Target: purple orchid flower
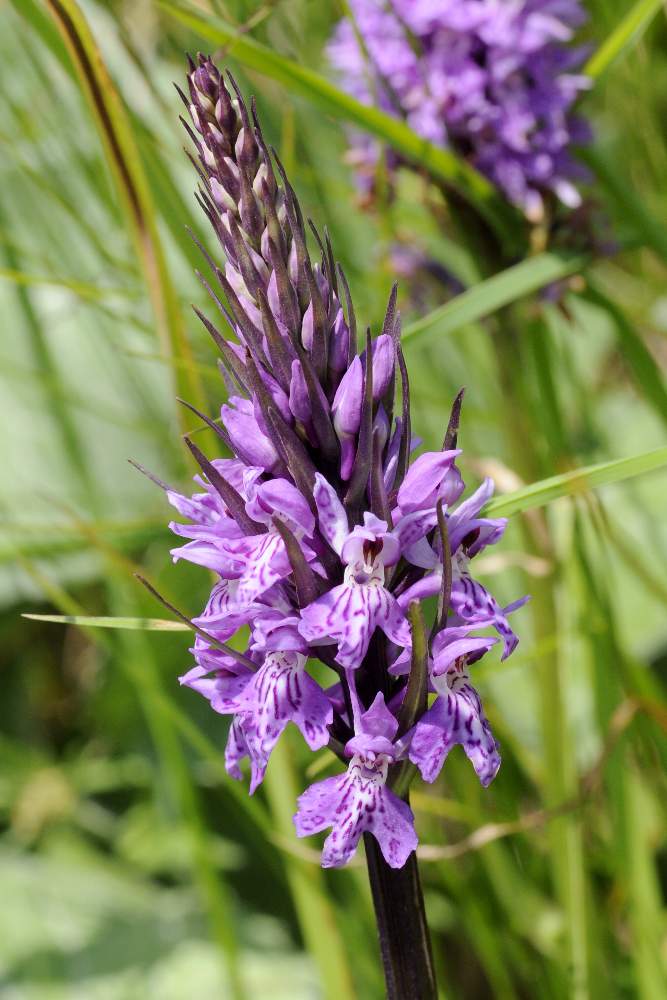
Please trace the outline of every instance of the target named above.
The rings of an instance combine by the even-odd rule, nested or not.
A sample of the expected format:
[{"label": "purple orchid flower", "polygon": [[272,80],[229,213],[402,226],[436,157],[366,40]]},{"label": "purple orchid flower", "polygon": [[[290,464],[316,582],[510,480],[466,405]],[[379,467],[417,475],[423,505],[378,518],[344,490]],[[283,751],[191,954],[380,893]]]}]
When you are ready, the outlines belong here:
[{"label": "purple orchid flower", "polygon": [[327,696],[306,671],[307,649],[296,628],[296,619],[280,618],[267,612],[271,626],[262,628],[259,644],[264,654],[255,672],[216,650],[208,648],[202,661],[200,649],[207,643],[198,637],[200,648],[194,647],[199,664],[180,679],[181,683],[194,689],[208,699],[213,709],[221,714],[233,714],[235,718],[229,735],[226,759],[229,773],[240,779],[239,762],[245,757],[250,758],[252,770],[250,792],[254,792],[263,779],[271,752],[290,720],[298,727],[311,750],[317,750],[327,745],[329,738],[328,728],[333,720],[333,709]]},{"label": "purple orchid flower", "polygon": [[348,517],[336,493],[322,475],[317,472],[314,492],[321,532],[345,565],[344,581],[304,608],[301,613],[300,631],[307,641],[313,643],[338,642],[337,661],[343,668],[356,668],[360,666],[376,628],[380,627],[392,642],[405,645],[410,642],[409,626],[396,600],[385,587],[385,568],[397,563],[401,544],[395,534],[387,530],[387,523],[367,511],[364,515],[364,523],[349,530]]},{"label": "purple orchid flower", "polygon": [[[193,623],[198,632],[192,650],[195,664],[180,681],[206,698],[217,713],[232,717],[224,756],[228,773],[240,779],[249,760],[251,794],[263,780],[274,747],[290,721],[299,729],[311,751],[328,747],[346,766],[345,772],[309,787],[300,798],[295,822],[300,837],[331,827],[322,858],[325,866],[345,864],[363,832],[374,835],[387,866],[403,867],[418,843],[403,781],[408,757],[433,781],[452,745],[462,743],[484,784],[494,775],[500,761],[477,695],[468,678],[466,667],[496,642],[472,633],[490,625],[503,636],[505,656],[517,645],[506,616],[522,601],[503,609],[470,574],[470,559],[503,536],[505,521],[480,516],[493,488],[489,482],[461,503],[464,484],[457,466],[458,397],[443,450],[412,457],[419,441],[412,435],[407,376],[394,288],[381,329],[358,352],[354,334],[357,324],[347,283],[325,233],[320,261],[310,260],[301,210],[280,162],[270,154],[260,128],[232,80],[233,99],[215,65],[202,57],[191,67],[186,98],[202,184],[199,197],[225,255],[225,266],[213,269],[221,293],[209,289],[233,333],[228,341],[208,319],[203,320],[221,353],[226,385],[235,387],[222,410],[221,438],[234,457],[208,460],[190,441],[190,448],[202,471],[192,498],[166,487],[168,499],[188,523],[172,523],[173,534],[188,541],[172,553],[217,573],[208,603]],[[442,629],[428,648],[421,612],[411,604],[442,590],[443,556],[449,538],[453,581]],[[428,671],[428,685],[437,696],[433,705],[406,695],[416,669]],[[310,658],[323,661],[335,674],[335,683],[325,689],[308,670]],[[244,628],[250,634],[244,654],[225,644]]]},{"label": "purple orchid flower", "polygon": [[[572,147],[589,139],[589,127],[572,109],[591,81],[580,71],[587,49],[571,44],[574,33],[586,18],[580,0],[443,0],[439,3],[410,0],[350,0],[350,16],[341,21],[329,45],[329,56],[344,89],[357,99],[404,120],[417,134],[437,145],[449,147],[473,164],[534,222],[542,219],[546,201],[557,199],[571,209],[582,201],[574,182],[586,176],[572,156]],[[350,160],[356,168],[361,190],[371,194],[383,148],[367,135],[351,134]],[[391,174],[401,160],[391,151],[383,159]]]},{"label": "purple orchid flower", "polygon": [[325,841],[322,857],[322,867],[335,867],[346,864],[354,853],[361,835],[367,830],[377,839],[387,864],[394,868],[401,868],[417,845],[413,814],[409,806],[395,795],[387,785],[388,767],[398,757],[393,741],[398,727],[397,720],[385,705],[382,693],[378,693],[369,709],[360,716],[357,734],[346,746],[346,752],[351,758],[347,771],[341,775],[328,778],[309,787],[298,799],[298,810],[294,818],[297,836],[305,837],[330,827],[334,828]]},{"label": "purple orchid flower", "polygon": [[[447,514],[448,530],[452,555],[452,582],[450,604],[453,614],[459,622],[475,627],[491,623],[504,640],[503,660],[507,658],[516,647],[519,640],[508,622],[508,615],[523,606],[529,598],[524,597],[502,608],[485,587],[470,576],[470,560],[488,545],[495,544],[503,535],[507,521],[503,518],[495,519],[481,518],[477,516],[493,494],[493,481],[487,478],[475,492],[455,510]],[[400,595],[399,603],[406,608],[412,599],[422,599],[437,594],[441,588],[442,572],[441,556],[423,538],[418,544],[412,546],[406,555],[414,564],[434,571],[422,578]]]},{"label": "purple orchid flower", "polygon": [[492,638],[470,636],[468,627],[443,629],[435,638],[430,669],[430,679],[438,697],[406,738],[409,743],[409,759],[417,765],[424,780],[432,782],[437,778],[449,752],[454,745],[460,744],[471,762],[483,786],[487,786],[495,777],[501,762],[497,745],[483,710],[479,695],[471,683],[466,665],[483,655],[497,640]]}]

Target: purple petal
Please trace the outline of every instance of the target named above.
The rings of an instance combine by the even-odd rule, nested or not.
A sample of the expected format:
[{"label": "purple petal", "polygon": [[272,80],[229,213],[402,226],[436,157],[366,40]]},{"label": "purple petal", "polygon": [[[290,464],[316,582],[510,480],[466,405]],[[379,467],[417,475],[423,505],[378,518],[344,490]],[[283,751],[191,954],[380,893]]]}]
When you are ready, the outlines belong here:
[{"label": "purple petal", "polygon": [[320,473],[316,473],[313,493],[317,510],[319,526],[324,537],[339,555],[349,531],[347,515],[341,502],[334,489]]},{"label": "purple petal", "polygon": [[460,448],[448,451],[438,452],[428,452],[418,457],[409,469],[398,491],[397,498],[398,505],[404,514],[434,506],[439,498],[448,506],[456,501],[464,488],[460,475],[454,465],[456,457],[461,453]]},{"label": "purple petal", "polygon": [[457,744],[462,745],[483,786],[487,786],[496,775],[500,762],[497,745],[483,711],[479,697],[473,686],[466,682],[461,684],[458,690],[446,690],[425,714],[415,728],[409,750],[409,759],[417,765],[424,780],[432,783],[437,777],[451,748]]}]

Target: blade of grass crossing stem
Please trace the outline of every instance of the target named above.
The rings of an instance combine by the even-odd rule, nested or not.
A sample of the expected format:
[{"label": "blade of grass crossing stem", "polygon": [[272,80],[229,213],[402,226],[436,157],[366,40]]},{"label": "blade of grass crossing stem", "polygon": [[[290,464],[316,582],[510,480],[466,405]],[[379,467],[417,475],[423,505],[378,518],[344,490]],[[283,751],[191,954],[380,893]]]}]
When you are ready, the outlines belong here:
[{"label": "blade of grass crossing stem", "polygon": [[450,151],[428,142],[411,130],[404,122],[373,107],[365,105],[337,88],[323,76],[281,55],[251,38],[220,18],[208,18],[192,7],[161,0],[160,5],[183,24],[213,44],[221,46],[244,66],[256,70],[286,86],[291,92],[305,96],[311,104],[336,117],[348,121],[387,142],[409,160],[426,169],[433,176],[455,190],[475,207],[506,241],[516,230],[517,213],[497,193],[493,186],[477,171]]},{"label": "blade of grass crossing stem", "polygon": [[[49,10],[58,26],[72,58],[81,85],[90,105],[104,146],[107,162],[115,181],[128,221],[128,225],[144,274],[155,316],[163,354],[192,362],[192,358],[184,327],[178,300],[172,284],[160,239],[153,201],[129,119],[107,70],[86,20],[75,0],[46,0]],[[192,368],[179,369],[175,372],[176,394],[183,394],[201,407],[205,399],[197,374]]]},{"label": "blade of grass crossing stem", "polygon": [[663,7],[664,0],[638,0],[632,6],[616,27],[590,58],[584,68],[584,73],[596,79],[609,68],[611,64],[639,40],[653,19]]},{"label": "blade of grass crossing stem", "polygon": [[[212,933],[225,955],[231,996],[236,1000],[246,1000],[239,973],[238,947],[234,930],[236,925],[226,887],[211,864],[207,833],[201,817],[196,789],[191,779],[181,745],[169,714],[164,709],[164,700],[157,663],[146,635],[134,630],[108,634],[106,630],[91,629],[91,641],[101,644],[120,664],[141,705],[161,766],[164,787],[171,803],[171,808],[181,816],[189,834],[194,877],[210,922]],[[88,629],[86,622],[90,617],[82,613],[83,609],[59,586],[22,558],[23,563],[33,579],[42,586],[50,600],[63,612],[62,621],[71,621]],[[118,574],[111,563],[106,574],[109,607],[125,607],[132,598],[128,591],[127,581]]]},{"label": "blade of grass crossing stem", "polygon": [[435,335],[446,336],[489,316],[498,310],[554,282],[577,273],[585,267],[588,259],[582,255],[563,255],[552,252],[545,252],[529,258],[477,284],[422,318],[405,327],[402,336],[402,342],[410,342],[423,335]]},{"label": "blade of grass crossing stem", "polygon": [[667,464],[667,446],[630,457],[583,467],[574,471],[547,478],[516,491],[491,500],[485,509],[485,514],[494,516],[509,516],[513,514],[545,506],[564,496],[577,496],[613,483],[620,482],[653,471],[664,469]]},{"label": "blade of grass crossing stem", "polygon": [[640,393],[653,408],[661,420],[667,425],[667,388],[660,368],[639,334],[620,308],[600,291],[596,287],[594,283],[589,283],[585,296],[588,300],[601,309],[609,316],[615,328],[623,356],[633,371]]},{"label": "blade of grass crossing stem", "polygon": [[[329,1000],[353,1000],[355,994],[351,972],[337,925],[335,913],[328,896],[322,871],[308,862],[290,854],[285,854],[287,876],[305,944],[320,972],[323,995]],[[298,793],[297,784],[287,743],[292,734],[288,730],[274,750],[264,783],[276,830],[291,841],[295,835],[292,818]]]},{"label": "blade of grass crossing stem", "polygon": [[25,613],[21,617],[32,620],[74,625],[84,628],[99,628],[150,631],[191,631],[185,623],[166,619],[118,617],[77,615],[78,614],[58,615]]}]

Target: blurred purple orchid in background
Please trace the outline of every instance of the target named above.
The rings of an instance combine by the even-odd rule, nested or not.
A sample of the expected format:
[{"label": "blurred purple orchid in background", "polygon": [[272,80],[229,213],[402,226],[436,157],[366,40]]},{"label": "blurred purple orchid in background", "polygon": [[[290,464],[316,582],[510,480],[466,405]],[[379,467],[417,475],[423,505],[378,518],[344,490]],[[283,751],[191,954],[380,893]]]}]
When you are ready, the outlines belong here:
[{"label": "blurred purple orchid in background", "polygon": [[[341,21],[329,45],[329,56],[342,87],[359,100],[405,120],[417,134],[437,145],[451,147],[489,179],[534,222],[542,219],[545,197],[552,196],[571,208],[581,204],[575,182],[584,173],[571,157],[570,146],[588,141],[588,125],[571,110],[580,94],[590,86],[590,80],[579,70],[587,51],[569,43],[586,16],[579,0],[442,0],[349,0],[349,16]],[[383,147],[368,135],[353,134],[350,158],[356,167],[362,190],[371,190]],[[391,172],[398,162],[396,154],[388,152],[385,165]]]}]

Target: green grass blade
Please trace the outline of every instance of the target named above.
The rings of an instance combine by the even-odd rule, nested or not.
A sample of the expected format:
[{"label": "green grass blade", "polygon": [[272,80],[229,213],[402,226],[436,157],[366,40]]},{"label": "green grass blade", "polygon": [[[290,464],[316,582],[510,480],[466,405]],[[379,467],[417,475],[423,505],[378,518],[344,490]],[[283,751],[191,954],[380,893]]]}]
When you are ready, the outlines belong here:
[{"label": "green grass blade", "polygon": [[162,619],[101,616],[71,615],[60,615],[25,613],[21,616],[26,619],[63,624],[67,624],[90,628],[100,628],[151,631],[181,631],[190,632],[188,626],[181,622]]},{"label": "green grass blade", "polygon": [[578,496],[586,493],[593,489],[629,479],[667,466],[667,446],[634,456],[588,466],[570,472],[550,477],[514,492],[492,499],[485,509],[485,513],[492,516],[507,516],[547,505],[564,496]]},{"label": "green grass blade", "polygon": [[[128,225],[142,268],[152,304],[162,349],[165,355],[192,361],[191,352],[186,336],[179,304],[168,269],[158,229],[155,208],[130,121],[109,74],[88,24],[75,0],[47,0],[49,10],[63,37],[77,72],[78,79],[90,105],[104,148],[108,165],[114,178],[127,218]],[[202,406],[204,398],[198,377],[192,368],[175,369],[176,391]]]},{"label": "green grass blade", "polygon": [[262,73],[286,86],[291,92],[302,95],[323,111],[360,127],[388,143],[407,159],[425,169],[434,177],[454,189],[476,207],[499,232],[507,234],[508,224],[517,217],[515,211],[499,197],[493,185],[473,168],[450,151],[436,146],[424,140],[401,121],[375,108],[364,105],[336,87],[320,74],[281,55],[244,34],[220,18],[208,18],[193,8],[161,0],[160,5],[183,24],[211,43],[221,46],[242,64]]},{"label": "green grass blade", "polygon": [[617,26],[590,58],[584,68],[584,72],[593,78],[597,78],[608,69],[610,65],[638,40],[647,28],[654,17],[663,6],[663,0],[637,0]]},{"label": "green grass blade", "polygon": [[402,340],[406,342],[427,334],[445,336],[481,319],[553,282],[561,280],[582,270],[587,262],[587,257],[566,255],[549,252],[531,257],[483,281],[462,293],[424,317],[409,325],[403,331]]}]

